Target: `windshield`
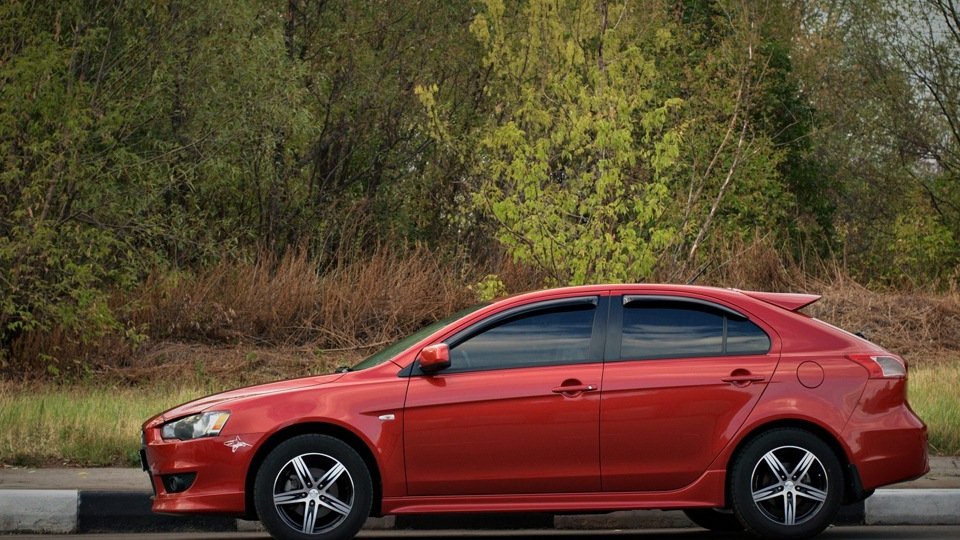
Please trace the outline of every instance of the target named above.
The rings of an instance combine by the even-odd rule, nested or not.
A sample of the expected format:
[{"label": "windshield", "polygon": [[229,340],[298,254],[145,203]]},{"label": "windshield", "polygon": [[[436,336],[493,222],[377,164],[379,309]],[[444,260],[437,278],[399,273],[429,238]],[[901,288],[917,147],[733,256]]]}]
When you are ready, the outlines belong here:
[{"label": "windshield", "polygon": [[483,307],[489,305],[489,303],[482,303],[473,306],[444,318],[424,327],[417,331],[403,338],[389,346],[373,354],[351,368],[351,371],[363,370],[380,365],[396,356],[416,343],[445,326]]}]

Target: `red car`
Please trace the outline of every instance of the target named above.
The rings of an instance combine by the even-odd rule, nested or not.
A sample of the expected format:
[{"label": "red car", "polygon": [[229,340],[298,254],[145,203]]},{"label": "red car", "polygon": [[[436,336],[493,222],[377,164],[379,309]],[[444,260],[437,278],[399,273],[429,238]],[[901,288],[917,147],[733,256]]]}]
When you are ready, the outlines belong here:
[{"label": "red car", "polygon": [[370,515],[457,512],[593,512],[632,509],[683,509],[693,521],[711,530],[747,530],[769,538],[802,538],[816,535],[831,523],[841,506],[867,498],[877,487],[918,477],[928,471],[926,426],[911,410],[906,400],[907,368],[903,360],[866,340],[797,312],[820,296],[768,293],[673,285],[610,285],[555,289],[515,296],[469,309],[427,327],[342,372],[239,389],[199,399],[164,412],[143,424],[143,460],[155,490],[153,511],[176,514],[207,513],[259,519],[274,537],[294,539],[351,538]]}]

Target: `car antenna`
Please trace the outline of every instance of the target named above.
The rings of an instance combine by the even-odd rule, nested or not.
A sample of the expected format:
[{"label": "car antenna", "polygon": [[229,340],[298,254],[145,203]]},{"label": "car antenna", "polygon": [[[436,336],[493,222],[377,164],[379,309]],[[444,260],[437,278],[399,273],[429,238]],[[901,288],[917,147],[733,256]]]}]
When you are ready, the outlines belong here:
[{"label": "car antenna", "polygon": [[694,285],[697,280],[702,276],[710,265],[710,261],[707,261],[700,269],[696,275],[686,284],[689,285]]}]

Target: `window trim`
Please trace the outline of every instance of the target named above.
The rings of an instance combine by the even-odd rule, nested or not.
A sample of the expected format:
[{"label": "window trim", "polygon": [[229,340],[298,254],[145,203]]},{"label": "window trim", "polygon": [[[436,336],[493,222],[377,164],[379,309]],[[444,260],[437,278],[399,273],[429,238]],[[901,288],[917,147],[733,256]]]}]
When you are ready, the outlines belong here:
[{"label": "window trim", "polygon": [[639,302],[672,302],[692,304],[722,312],[727,317],[742,321],[749,321],[749,318],[737,311],[725,306],[697,298],[681,297],[665,295],[624,295],[622,303],[623,307]]}]

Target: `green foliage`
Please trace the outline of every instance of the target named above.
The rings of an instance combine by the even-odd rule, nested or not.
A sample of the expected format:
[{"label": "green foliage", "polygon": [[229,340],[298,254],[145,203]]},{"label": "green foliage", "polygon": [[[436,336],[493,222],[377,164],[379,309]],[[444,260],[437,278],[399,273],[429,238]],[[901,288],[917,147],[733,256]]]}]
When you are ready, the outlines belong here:
[{"label": "green foliage", "polygon": [[40,9],[29,13],[21,2],[4,4],[0,26],[0,82],[0,157],[3,161],[0,183],[0,343],[5,345],[8,338],[25,332],[61,327],[87,343],[118,327],[116,316],[107,305],[106,288],[131,283],[135,276],[137,263],[129,258],[131,247],[117,231],[98,222],[96,201],[86,205],[79,200],[102,189],[88,179],[102,172],[111,157],[101,146],[109,121],[89,106],[97,97],[97,81],[90,78],[88,61],[108,38],[103,31],[84,27],[77,11]]},{"label": "green foliage", "polygon": [[777,3],[761,3],[732,0],[686,2],[675,8],[682,23],[676,27],[677,43],[659,60],[666,75],[661,82],[663,92],[678,93],[686,98],[677,119],[683,129],[683,146],[670,185],[672,197],[667,214],[676,224],[676,233],[661,260],[661,271],[673,279],[688,281],[707,263],[721,264],[726,261],[704,261],[704,254],[710,243],[735,244],[758,234],[786,234],[789,230],[789,213],[795,206],[795,194],[788,177],[798,173],[797,167],[787,167],[807,126],[799,122],[794,108],[801,101],[791,85],[790,66],[783,51],[788,40],[780,26],[785,16]]},{"label": "green foliage", "polygon": [[956,280],[960,255],[960,198],[956,172],[960,167],[960,107],[960,17],[947,0],[874,0],[823,6],[812,2],[801,13],[806,33],[800,33],[794,57],[801,67],[806,88],[824,128],[811,133],[812,148],[820,157],[836,189],[824,190],[819,198],[838,208],[834,221],[843,236],[846,264],[857,276],[881,285],[945,286]]},{"label": "green foliage", "polygon": [[[957,279],[960,256],[960,118],[960,21],[943,0],[869,0],[858,2],[715,0],[544,0],[456,2],[437,0],[395,2],[278,0],[113,2],[0,2],[0,367],[32,365],[61,379],[85,377],[95,359],[77,351],[94,342],[133,346],[157,332],[134,319],[138,300],[129,294],[149,276],[195,275],[224,260],[274,260],[301,248],[322,273],[387,246],[430,245],[446,261],[482,275],[494,270],[503,251],[557,284],[596,281],[689,280],[702,268],[715,268],[733,256],[727,247],[760,237],[789,257],[842,258],[846,269],[867,281],[883,285],[948,286]],[[16,360],[17,351],[38,351],[39,332],[57,336],[50,348]],[[501,280],[494,276],[477,285],[479,295],[498,295]]]},{"label": "green foliage", "polygon": [[[461,152],[471,157],[472,173],[480,180],[473,204],[497,223],[496,236],[517,260],[543,268],[554,283],[577,284],[592,280],[612,281],[641,280],[649,276],[659,250],[671,232],[659,222],[667,192],[662,176],[679,154],[680,133],[664,129],[668,115],[681,103],[677,98],[655,101],[651,86],[659,75],[650,55],[671,41],[670,31],[648,28],[626,5],[589,2],[530,1],[508,14],[503,2],[490,0],[470,27],[483,47],[490,78],[486,91],[496,102],[495,111],[481,124]],[[420,90],[421,100],[434,118],[436,87]],[[439,140],[448,140],[448,130],[442,125],[435,129]],[[653,45],[649,54],[640,47],[641,40]]]},{"label": "green foliage", "polygon": [[[806,203],[821,186],[804,142],[811,125],[809,110],[799,95],[787,56],[786,13],[775,5],[727,0],[711,2],[645,3],[642,16],[632,4],[601,2],[524,2],[507,8],[503,2],[487,1],[471,27],[485,53],[483,64],[489,76],[485,90],[492,103],[490,113],[457,138],[456,127],[444,122],[448,102],[437,98],[443,87],[420,87],[417,91],[429,119],[428,127],[442,148],[469,164],[474,208],[494,225],[492,233],[517,259],[546,271],[554,283],[581,283],[589,281],[642,281],[655,274],[681,280],[703,264],[700,247],[713,241],[730,242],[753,236],[758,229],[789,233],[798,196]],[[829,207],[813,211],[818,223],[830,223]]]},{"label": "green foliage", "polygon": [[131,305],[107,305],[112,292],[126,290],[156,269],[198,269],[224,258],[240,258],[264,251],[279,256],[291,248],[307,246],[318,259],[353,257],[399,228],[401,241],[433,226],[428,189],[414,173],[430,138],[407,118],[419,113],[412,89],[415,77],[458,63],[437,40],[423,41],[425,33],[457,41],[459,13],[444,2],[397,4],[279,2],[274,0],[89,4],[78,0],[58,3],[6,2],[0,8],[0,274],[0,351],[28,332],[53,330],[74,334],[74,341],[94,341],[107,334],[127,335],[124,319]]},{"label": "green foliage", "polygon": [[508,291],[504,283],[500,280],[498,276],[492,274],[486,276],[471,287],[475,291],[478,301],[489,301],[506,295]]},{"label": "green foliage", "polygon": [[883,259],[878,266],[884,273],[880,275],[889,283],[918,285],[916,277],[946,281],[959,278],[958,267],[960,263],[960,248],[952,231],[933,213],[926,211],[924,201],[920,200],[919,204],[907,205],[896,219],[892,229],[893,237],[890,242],[884,244],[881,252]]}]

